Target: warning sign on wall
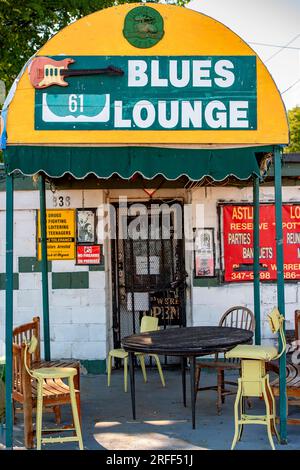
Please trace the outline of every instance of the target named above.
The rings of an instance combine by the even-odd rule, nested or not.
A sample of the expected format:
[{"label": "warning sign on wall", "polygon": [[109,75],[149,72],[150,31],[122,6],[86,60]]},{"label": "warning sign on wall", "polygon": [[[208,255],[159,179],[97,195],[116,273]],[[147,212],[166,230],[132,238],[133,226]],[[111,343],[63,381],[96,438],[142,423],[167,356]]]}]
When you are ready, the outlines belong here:
[{"label": "warning sign on wall", "polygon": [[[75,259],[75,210],[71,209],[64,209],[60,210],[54,209],[50,209],[46,211],[47,223],[47,256],[48,260],[70,260]],[[40,211],[38,211],[38,259],[41,260],[41,242]]]},{"label": "warning sign on wall", "polygon": [[[223,207],[223,228],[225,281],[233,282],[248,281],[253,280],[253,207],[248,205],[229,205]],[[284,204],[282,208],[283,230],[284,272],[284,278],[287,280],[300,280],[300,205],[296,204]],[[260,278],[262,281],[267,280],[271,281],[277,279],[276,245],[275,206],[273,205],[261,205],[259,226],[260,236],[260,263],[261,267]]]}]

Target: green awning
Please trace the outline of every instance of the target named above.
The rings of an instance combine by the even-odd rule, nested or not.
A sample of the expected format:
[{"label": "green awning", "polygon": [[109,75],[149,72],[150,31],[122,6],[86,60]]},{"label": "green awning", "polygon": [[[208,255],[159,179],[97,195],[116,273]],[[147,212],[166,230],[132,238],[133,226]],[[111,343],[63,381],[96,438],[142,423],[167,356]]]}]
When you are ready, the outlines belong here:
[{"label": "green awning", "polygon": [[169,180],[175,180],[181,176],[186,176],[191,180],[198,181],[207,175],[216,181],[220,181],[232,175],[241,180],[245,180],[254,175],[260,176],[260,171],[257,156],[274,150],[272,146],[262,147],[253,147],[226,149],[179,149],[152,147],[95,147],[21,146],[8,146],[4,152],[5,156],[6,170],[9,174],[17,170],[21,171],[25,175],[32,175],[42,171],[50,177],[56,178],[68,173],[80,180],[90,174],[94,174],[98,177],[107,179],[115,174],[127,180],[137,173],[147,179],[151,179],[158,175],[162,175]]}]

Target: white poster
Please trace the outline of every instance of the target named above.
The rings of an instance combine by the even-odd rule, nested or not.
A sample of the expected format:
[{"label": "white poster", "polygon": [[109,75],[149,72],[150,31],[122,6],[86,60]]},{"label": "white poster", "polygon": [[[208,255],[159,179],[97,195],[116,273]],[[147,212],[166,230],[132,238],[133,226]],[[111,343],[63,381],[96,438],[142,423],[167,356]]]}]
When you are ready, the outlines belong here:
[{"label": "white poster", "polygon": [[127,293],[127,309],[128,311],[132,311],[132,300],[134,300],[134,310],[137,311],[149,311],[149,293],[145,292],[137,292],[133,293]]}]

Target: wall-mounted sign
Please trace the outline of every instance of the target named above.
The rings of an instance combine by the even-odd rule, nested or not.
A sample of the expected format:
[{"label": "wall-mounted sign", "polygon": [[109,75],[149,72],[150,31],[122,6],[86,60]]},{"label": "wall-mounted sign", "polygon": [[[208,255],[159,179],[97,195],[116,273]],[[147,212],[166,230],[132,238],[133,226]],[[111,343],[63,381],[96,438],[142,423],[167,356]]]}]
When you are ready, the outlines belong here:
[{"label": "wall-mounted sign", "polygon": [[77,252],[76,261],[77,265],[96,265],[101,263],[101,246],[99,245],[77,245]]},{"label": "wall-mounted sign", "polygon": [[35,57],[29,67],[29,75],[31,84],[37,89],[42,89],[47,88],[53,85],[59,85],[57,86],[67,87],[69,82],[65,81],[66,77],[78,76],[101,75],[105,74],[110,75],[123,75],[123,71],[112,66],[99,69],[83,69],[69,70],[69,65],[75,62],[75,60],[71,58],[67,58],[62,60],[55,60],[48,57]]},{"label": "wall-mounted sign", "polygon": [[[47,227],[47,254],[48,260],[70,260],[75,259],[75,210],[71,209],[64,209],[60,210],[54,209],[50,209],[46,211]],[[40,240],[41,236],[40,215],[40,211],[38,211],[38,259],[41,260],[41,245]]]},{"label": "wall-mounted sign", "polygon": [[[225,281],[234,281],[236,282],[253,280],[253,207],[249,205],[231,205],[223,207],[223,234],[224,256]],[[284,268],[284,276],[286,280],[300,280],[300,205],[283,205],[282,215],[283,219]],[[260,210],[260,263],[261,267],[260,280],[276,280],[277,273],[276,256],[276,242],[275,209],[274,205],[261,205]]]},{"label": "wall-mounted sign", "polygon": [[132,45],[138,48],[148,48],[153,46],[161,40],[164,34],[164,25],[163,18],[157,10],[147,6],[142,6],[131,9],[125,18],[123,33],[128,42]]},{"label": "wall-mounted sign", "polygon": [[[256,56],[131,56],[127,57],[115,56],[76,56],[71,58],[75,62],[69,65],[68,87],[55,85],[42,89],[35,89],[35,130],[41,130],[147,130],[173,131],[178,130],[257,130]],[[96,70],[106,70],[113,65],[125,74],[82,75],[81,71]],[[71,71],[78,72],[77,76],[71,76]],[[56,61],[62,58],[54,57]]]},{"label": "wall-mounted sign", "polygon": [[150,316],[158,317],[159,321],[159,325],[169,324],[176,325],[181,325],[180,311],[181,303],[180,305],[181,299],[174,293],[169,293],[167,297],[161,292],[150,293]]},{"label": "wall-mounted sign", "polygon": [[195,277],[213,277],[215,274],[215,256],[214,233],[214,228],[204,228],[202,229],[194,229],[195,233],[194,247],[195,265]]},{"label": "wall-mounted sign", "polygon": [[77,209],[77,216],[76,220],[77,228],[77,243],[95,243],[96,239],[96,209]]}]

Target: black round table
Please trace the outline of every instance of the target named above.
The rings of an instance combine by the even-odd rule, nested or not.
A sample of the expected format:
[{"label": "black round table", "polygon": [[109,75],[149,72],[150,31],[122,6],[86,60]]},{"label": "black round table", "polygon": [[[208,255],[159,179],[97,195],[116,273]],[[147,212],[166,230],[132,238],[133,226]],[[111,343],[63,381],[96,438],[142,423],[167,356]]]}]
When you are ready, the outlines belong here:
[{"label": "black round table", "polygon": [[192,416],[192,425],[195,430],[195,403],[196,399],[195,386],[195,367],[196,357],[215,353],[228,351],[237,345],[251,342],[253,335],[252,331],[237,328],[214,326],[201,326],[198,327],[172,328],[139,334],[133,335],[123,338],[122,343],[123,348],[129,353],[129,362],[131,394],[133,419],[136,420],[135,398],[134,353],[137,352],[147,354],[151,353],[169,356],[180,356],[182,359],[182,378],[183,398],[184,406],[186,406],[186,395],[185,362],[188,357],[190,361],[191,394]]}]

